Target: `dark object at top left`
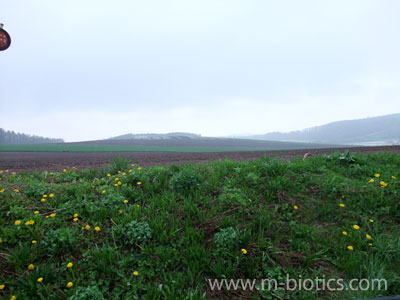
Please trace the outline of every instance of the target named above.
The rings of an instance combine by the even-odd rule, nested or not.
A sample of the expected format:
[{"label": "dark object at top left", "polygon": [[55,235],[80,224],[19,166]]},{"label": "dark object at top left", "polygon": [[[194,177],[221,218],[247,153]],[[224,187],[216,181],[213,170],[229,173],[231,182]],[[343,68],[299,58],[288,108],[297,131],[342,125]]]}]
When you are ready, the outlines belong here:
[{"label": "dark object at top left", "polygon": [[11,43],[11,38],[9,34],[3,29],[3,24],[0,24],[0,51],[4,51],[4,50],[8,49]]}]

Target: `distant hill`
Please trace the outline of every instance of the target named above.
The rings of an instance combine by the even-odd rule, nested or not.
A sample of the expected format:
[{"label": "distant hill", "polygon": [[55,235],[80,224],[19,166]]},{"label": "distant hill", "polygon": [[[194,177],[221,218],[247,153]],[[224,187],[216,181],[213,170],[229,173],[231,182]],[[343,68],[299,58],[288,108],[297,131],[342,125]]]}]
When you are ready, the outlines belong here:
[{"label": "distant hill", "polygon": [[142,134],[127,134],[115,137],[109,138],[109,140],[128,140],[132,139],[149,140],[171,139],[190,139],[197,138],[195,139],[201,138],[201,135],[197,134],[180,132],[172,132],[174,133],[158,134],[154,133]]},{"label": "distant hill", "polygon": [[400,113],[382,116],[353,120],[340,121],[331,123],[324,125],[286,133],[276,132],[268,133],[263,135],[247,136],[246,138],[265,140],[286,141],[317,143],[347,144],[370,145],[389,145],[400,144]]},{"label": "distant hill", "polygon": [[191,138],[185,137],[179,138],[173,137],[174,138],[144,139],[135,138],[133,139],[111,139],[77,142],[67,143],[60,145],[63,150],[68,150],[71,145],[70,150],[81,148],[82,149],[92,149],[96,151],[156,151],[163,152],[167,151],[184,152],[196,152],[235,151],[251,151],[276,150],[311,149],[339,147],[340,145],[293,142],[277,141],[271,141],[251,139],[224,138],[206,137]]},{"label": "distant hill", "polygon": [[0,128],[0,144],[38,144],[59,143],[64,143],[64,139],[58,139],[42,137],[33,135],[29,135],[21,133],[16,133],[13,131],[5,131],[4,129]]}]

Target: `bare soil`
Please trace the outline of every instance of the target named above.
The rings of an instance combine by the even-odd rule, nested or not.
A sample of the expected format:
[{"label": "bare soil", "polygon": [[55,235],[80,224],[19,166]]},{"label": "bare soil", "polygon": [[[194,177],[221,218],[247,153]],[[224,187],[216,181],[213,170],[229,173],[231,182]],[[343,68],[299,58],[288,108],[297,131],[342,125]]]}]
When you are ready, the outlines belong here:
[{"label": "bare soil", "polygon": [[284,150],[274,151],[249,151],[227,152],[182,153],[176,152],[95,152],[91,153],[79,152],[0,152],[0,170],[20,171],[27,170],[40,170],[59,171],[65,168],[69,168],[76,167],[80,169],[87,168],[97,169],[103,167],[117,157],[124,157],[143,167],[159,165],[181,164],[194,163],[206,163],[210,161],[229,159],[239,161],[255,160],[263,156],[271,156],[286,160],[290,160],[297,157],[303,157],[305,153],[316,154],[330,154],[337,150],[343,151],[347,149],[364,154],[380,152],[388,152],[400,154],[400,146],[380,146],[376,147],[329,148],[319,149]]},{"label": "bare soil", "polygon": [[268,147],[277,149],[310,148],[330,148],[333,146],[341,146],[339,145],[332,145],[313,143],[286,142],[280,141],[253,140],[249,139],[221,138],[203,137],[201,138],[180,138],[158,139],[137,139],[115,140],[98,140],[94,141],[72,142],[66,144],[89,145],[102,145],[115,146],[119,145],[142,146],[171,147],[240,147],[255,148],[257,147],[264,148]]}]

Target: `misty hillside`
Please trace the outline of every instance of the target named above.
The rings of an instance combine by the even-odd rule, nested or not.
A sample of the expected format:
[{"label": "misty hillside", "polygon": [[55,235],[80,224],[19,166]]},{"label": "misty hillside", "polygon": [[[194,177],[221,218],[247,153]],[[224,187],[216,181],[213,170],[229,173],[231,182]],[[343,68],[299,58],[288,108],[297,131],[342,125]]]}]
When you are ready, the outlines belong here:
[{"label": "misty hillside", "polygon": [[372,145],[385,145],[400,144],[400,113],[376,117],[353,120],[340,121],[331,123],[324,125],[286,133],[276,132],[269,133],[262,135],[251,136],[247,138],[267,140],[319,143],[349,144]]},{"label": "misty hillside", "polygon": [[149,140],[172,139],[188,139],[197,138],[195,139],[201,138],[201,135],[197,134],[180,132],[172,132],[174,133],[158,134],[153,133],[145,134],[127,134],[115,137],[108,138],[111,140],[127,140],[134,139]]},{"label": "misty hillside", "polygon": [[21,133],[16,133],[13,131],[5,131],[4,129],[0,128],[0,144],[38,144],[59,143],[64,143],[64,139],[58,139],[42,137],[33,135],[29,135]]}]

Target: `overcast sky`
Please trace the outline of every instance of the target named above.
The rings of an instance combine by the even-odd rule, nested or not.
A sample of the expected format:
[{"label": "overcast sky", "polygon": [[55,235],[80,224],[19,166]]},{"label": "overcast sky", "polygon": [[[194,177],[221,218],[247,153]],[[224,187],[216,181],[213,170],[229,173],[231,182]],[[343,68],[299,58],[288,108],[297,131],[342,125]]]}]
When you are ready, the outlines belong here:
[{"label": "overcast sky", "polygon": [[8,130],[51,137],[63,138],[67,141],[100,139],[127,133],[160,133],[183,131],[213,136],[295,130],[339,120],[361,118],[400,112],[400,1],[369,0],[349,1],[304,1],[198,0],[161,1],[41,0],[2,0],[0,4],[0,20],[13,39],[9,49],[0,53],[0,127]]}]

